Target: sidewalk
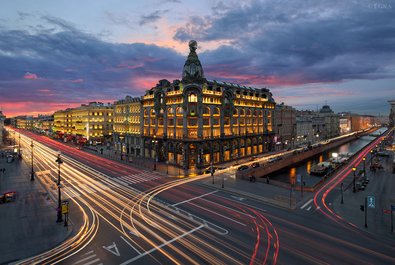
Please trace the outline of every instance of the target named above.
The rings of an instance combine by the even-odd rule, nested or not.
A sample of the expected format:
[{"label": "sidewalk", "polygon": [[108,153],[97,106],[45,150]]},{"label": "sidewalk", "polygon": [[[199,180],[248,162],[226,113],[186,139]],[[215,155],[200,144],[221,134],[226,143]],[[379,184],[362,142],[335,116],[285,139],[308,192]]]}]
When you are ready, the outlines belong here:
[{"label": "sidewalk", "polygon": [[[344,204],[339,203],[342,197],[338,196],[334,199],[333,206],[334,211],[341,216],[359,227],[372,233],[378,234],[395,238],[395,230],[391,235],[390,215],[383,212],[392,208],[390,204],[395,205],[395,174],[392,173],[392,166],[393,156],[388,157],[381,157],[384,169],[383,171],[372,172],[368,168],[366,171],[370,181],[365,190],[360,190],[353,194],[352,187],[344,192]],[[360,210],[360,206],[364,204],[366,196],[375,196],[375,208],[368,208],[367,215],[367,222],[368,228],[365,228],[365,212]]]},{"label": "sidewalk", "polygon": [[23,160],[15,161],[11,163],[7,163],[5,158],[0,158],[0,168],[5,168],[7,172],[0,174],[0,194],[9,191],[17,191],[16,201],[0,204],[0,225],[1,229],[0,238],[0,264],[12,262],[38,254],[50,249],[64,241],[71,232],[71,227],[67,231],[62,224],[57,224],[55,206],[45,190],[37,180],[33,182],[30,181],[30,169]]},{"label": "sidewalk", "polygon": [[[308,192],[303,192],[303,199],[300,191],[286,189],[270,184],[258,182],[251,182],[244,180],[237,179],[229,173],[224,174],[224,182],[222,179],[222,175],[218,176],[214,175],[214,184],[212,184],[212,179],[213,178],[209,177],[200,182],[200,184],[210,188],[217,189],[237,195],[237,196],[246,197],[266,203],[279,207],[290,209],[294,209],[303,202],[307,200],[312,194]],[[224,188],[222,188],[222,182],[224,183]]]}]

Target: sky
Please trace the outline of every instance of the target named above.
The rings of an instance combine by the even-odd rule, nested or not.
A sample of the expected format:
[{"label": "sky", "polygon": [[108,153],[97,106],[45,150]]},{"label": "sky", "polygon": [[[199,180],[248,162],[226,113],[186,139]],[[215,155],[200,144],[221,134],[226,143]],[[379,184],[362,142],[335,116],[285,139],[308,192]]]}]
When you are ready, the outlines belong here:
[{"label": "sky", "polygon": [[388,115],[390,107],[386,100],[395,99],[395,0],[300,0],[222,1],[156,0],[148,1],[105,0],[64,1],[42,0],[38,1],[2,0],[0,11],[0,108],[6,116],[48,114],[60,109],[77,106],[90,101],[112,102],[128,95],[141,96],[161,79],[181,79],[182,68],[189,51],[188,43],[192,38],[198,42],[198,54],[207,78],[260,88],[265,87],[270,89],[276,102],[291,105],[298,109],[316,109],[327,103],[335,112],[348,111],[364,114]]}]

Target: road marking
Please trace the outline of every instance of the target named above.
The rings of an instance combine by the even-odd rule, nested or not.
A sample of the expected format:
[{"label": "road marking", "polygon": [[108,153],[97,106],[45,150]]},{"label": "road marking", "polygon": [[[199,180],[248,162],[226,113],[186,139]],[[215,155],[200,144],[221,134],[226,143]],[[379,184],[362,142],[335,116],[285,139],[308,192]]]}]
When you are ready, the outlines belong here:
[{"label": "road marking", "polygon": [[211,194],[218,192],[218,190],[217,190],[210,192],[196,197],[186,200],[173,204],[172,206],[176,206],[184,203],[189,202],[193,200],[198,199]]},{"label": "road marking", "polygon": [[120,236],[121,238],[122,239],[133,249],[140,255],[141,255],[141,252],[136,249],[131,243],[127,241],[124,237]]},{"label": "road marking", "polygon": [[120,264],[121,265],[125,265],[130,263],[136,260],[153,252],[169,244],[173,243],[173,242],[186,236],[204,227],[204,225],[200,225],[200,226],[193,229],[177,237],[165,242],[162,244],[158,246],[135,257]]},{"label": "road marking", "polygon": [[131,230],[129,230],[129,233],[134,235],[138,237],[140,236],[137,234],[138,233]]},{"label": "road marking", "polygon": [[230,210],[238,213],[249,217],[255,219],[256,219],[256,217],[248,214],[244,212],[239,211],[235,209],[228,207],[218,203],[205,199],[202,199],[213,204],[216,204],[220,206],[221,207],[223,207]]},{"label": "road marking", "polygon": [[310,211],[310,209],[313,207],[311,206],[310,206],[305,210]]},{"label": "road marking", "polygon": [[304,205],[299,208],[302,209],[303,209],[314,200],[313,199],[312,197],[309,201],[307,201]]},{"label": "road marking", "polygon": [[244,198],[235,196],[231,195],[231,197],[237,200],[242,201],[246,199]]},{"label": "road marking", "polygon": [[230,199],[230,198],[217,195],[214,195],[214,196],[224,199],[235,202],[240,204],[245,205],[251,208],[253,208],[260,211],[265,212],[267,212],[267,210],[251,205],[249,205],[240,201],[237,201],[233,199]]},{"label": "road marking", "polygon": [[99,261],[100,261],[100,259],[96,259],[92,261],[84,264],[85,265],[90,265]]},{"label": "road marking", "polygon": [[214,214],[222,217],[226,219],[234,222],[243,226],[246,226],[246,224],[240,222],[229,217],[223,215],[216,212],[203,207],[195,204],[194,203],[190,203],[190,204],[195,206],[196,207],[200,208],[206,211],[210,212]]},{"label": "road marking", "polygon": [[[89,256],[78,261],[72,264],[78,264],[82,262],[84,262],[92,258],[96,257],[96,254],[92,254],[94,255]],[[85,253],[84,255],[86,255]]]},{"label": "road marking", "polygon": [[85,256],[94,252],[93,250],[90,251],[82,255],[83,256]]},{"label": "road marking", "polygon": [[117,256],[120,256],[119,250],[118,249],[114,241],[113,244],[108,246],[103,246],[103,248],[107,250],[113,254]]}]

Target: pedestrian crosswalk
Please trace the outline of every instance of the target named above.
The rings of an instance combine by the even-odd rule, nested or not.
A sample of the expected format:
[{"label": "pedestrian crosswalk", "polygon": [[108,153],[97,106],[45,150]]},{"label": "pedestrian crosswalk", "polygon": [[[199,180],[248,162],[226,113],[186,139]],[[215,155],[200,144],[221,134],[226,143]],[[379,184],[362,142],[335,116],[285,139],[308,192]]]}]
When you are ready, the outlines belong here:
[{"label": "pedestrian crosswalk", "polygon": [[131,185],[141,183],[158,179],[163,177],[159,175],[149,171],[141,171],[143,172],[139,173],[128,175],[118,177],[113,179],[115,181],[123,185]]}]

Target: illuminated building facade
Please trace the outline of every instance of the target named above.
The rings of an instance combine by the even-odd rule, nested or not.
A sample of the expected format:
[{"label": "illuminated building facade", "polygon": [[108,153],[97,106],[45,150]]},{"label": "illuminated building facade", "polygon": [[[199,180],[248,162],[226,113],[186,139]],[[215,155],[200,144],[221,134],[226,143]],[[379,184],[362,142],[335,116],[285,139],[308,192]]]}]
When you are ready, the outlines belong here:
[{"label": "illuminated building facade", "polygon": [[265,88],[260,89],[206,79],[200,62],[196,53],[196,41],[190,41],[190,52],[183,69],[182,80],[175,80],[171,83],[167,80],[160,80],[156,86],[147,91],[142,100],[143,108],[143,144],[144,156],[152,158],[158,161],[167,161],[189,171],[196,172],[212,163],[220,163],[243,157],[264,153],[272,149],[272,144],[274,135],[273,124],[275,103],[269,90]]},{"label": "illuminated building facade", "polygon": [[99,102],[91,102],[88,104],[84,104],[79,107],[55,112],[54,117],[55,130],[62,133],[85,138],[89,140],[101,141],[112,136],[113,110],[112,105]]},{"label": "illuminated building facade", "polygon": [[142,121],[142,105],[140,97],[134,97],[126,96],[126,98],[115,102],[114,103],[113,136],[115,150],[122,155],[129,156],[141,156],[141,147],[142,139],[141,141]]},{"label": "illuminated building facade", "polygon": [[275,108],[275,148],[278,150],[285,149],[293,146],[295,141],[296,135],[296,110],[292,107],[283,104],[277,104]]},{"label": "illuminated building facade", "polygon": [[389,100],[388,102],[391,106],[389,117],[389,127],[394,127],[395,125],[395,100]]}]

